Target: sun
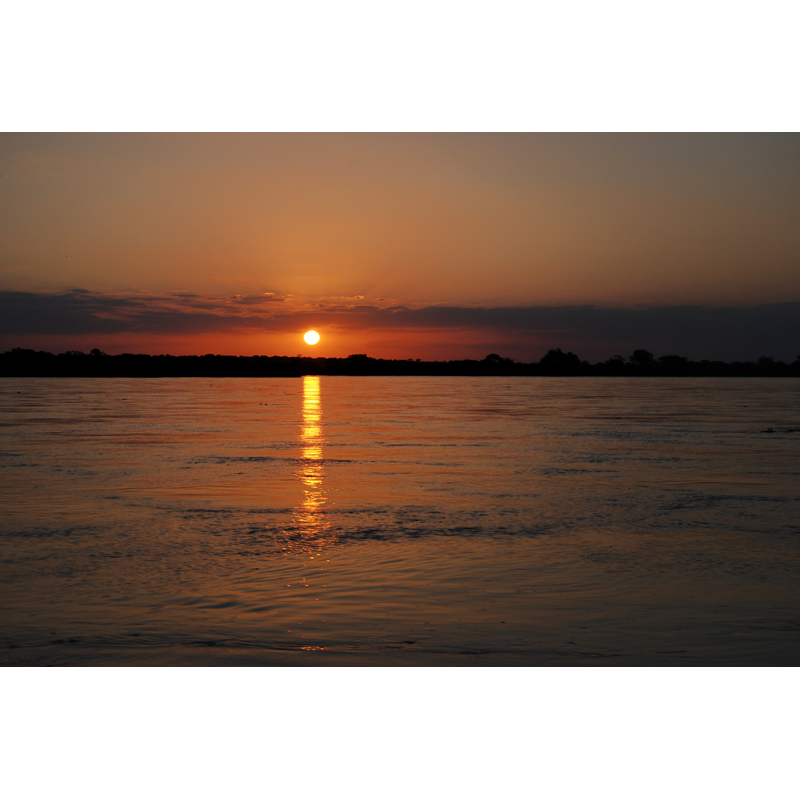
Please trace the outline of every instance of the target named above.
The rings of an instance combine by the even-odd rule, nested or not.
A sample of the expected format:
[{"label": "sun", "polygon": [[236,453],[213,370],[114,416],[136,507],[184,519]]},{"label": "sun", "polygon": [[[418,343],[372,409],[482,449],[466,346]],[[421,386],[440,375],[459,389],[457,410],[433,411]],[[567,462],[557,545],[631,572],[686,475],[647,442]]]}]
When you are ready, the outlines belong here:
[{"label": "sun", "polygon": [[307,344],[314,345],[318,343],[320,339],[320,335],[314,330],[310,330],[304,334],[304,340]]}]

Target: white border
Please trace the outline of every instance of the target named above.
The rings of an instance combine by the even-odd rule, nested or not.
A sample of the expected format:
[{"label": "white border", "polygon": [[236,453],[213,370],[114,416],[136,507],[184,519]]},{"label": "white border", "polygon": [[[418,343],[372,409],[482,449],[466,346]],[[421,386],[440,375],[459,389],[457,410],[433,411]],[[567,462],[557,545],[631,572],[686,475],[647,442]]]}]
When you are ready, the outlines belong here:
[{"label": "white border", "polygon": [[513,797],[634,799],[785,797],[794,785],[796,738],[793,734],[800,701],[795,669],[615,669],[497,668],[269,669],[118,668],[104,669],[4,670],[3,783],[10,798],[122,798],[231,797],[462,798]]},{"label": "white border", "polygon": [[0,74],[4,75],[0,130],[81,131],[159,130],[382,131],[561,131],[798,130],[796,36],[797,6],[775,0],[759,2],[691,0],[655,3],[577,0],[570,3],[455,0],[410,0],[377,4],[366,0],[283,2],[145,0],[112,4],[90,0],[66,3],[49,1],[4,5]]}]

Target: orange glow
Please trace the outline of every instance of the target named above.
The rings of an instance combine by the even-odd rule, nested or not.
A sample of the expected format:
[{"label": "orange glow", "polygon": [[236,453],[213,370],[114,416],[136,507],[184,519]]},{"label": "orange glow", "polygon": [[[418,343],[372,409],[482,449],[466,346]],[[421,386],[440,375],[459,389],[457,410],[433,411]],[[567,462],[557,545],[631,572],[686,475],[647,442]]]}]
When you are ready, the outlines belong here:
[{"label": "orange glow", "polygon": [[788,360],[797,356],[776,322],[774,343],[745,343],[741,356],[711,321],[680,337],[664,315],[643,313],[652,307],[714,307],[796,302],[800,296],[798,218],[800,167],[796,134],[11,134],[0,134],[0,299],[15,317],[0,329],[0,352],[18,347],[60,353],[71,350],[183,355],[223,354],[327,358],[366,353],[369,357],[425,360],[480,359],[493,352],[522,361],[535,361],[555,346],[593,361],[638,348],[729,360],[755,358],[763,351]]},{"label": "orange glow", "polygon": [[538,360],[549,347],[564,346],[583,354],[586,349],[562,336],[546,338],[537,333],[493,332],[452,329],[355,330],[331,327],[317,345],[297,344],[297,332],[227,332],[219,334],[196,334],[176,335],[137,333],[99,335],[95,333],[70,336],[65,342],[63,337],[48,335],[25,338],[24,346],[56,352],[72,349],[87,352],[96,347],[110,354],[135,353],[194,355],[209,353],[228,355],[263,355],[294,356],[298,354],[344,358],[353,353],[363,352],[374,358],[413,358],[446,360],[460,358],[484,358],[489,352],[496,352],[522,360]]}]

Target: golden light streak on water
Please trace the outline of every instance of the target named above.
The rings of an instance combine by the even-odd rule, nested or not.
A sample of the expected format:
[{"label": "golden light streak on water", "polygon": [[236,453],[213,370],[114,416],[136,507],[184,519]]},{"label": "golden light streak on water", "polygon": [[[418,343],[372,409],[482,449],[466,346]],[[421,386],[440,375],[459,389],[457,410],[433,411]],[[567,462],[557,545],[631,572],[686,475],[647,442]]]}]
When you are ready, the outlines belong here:
[{"label": "golden light streak on water", "polygon": [[295,509],[292,522],[293,534],[291,538],[294,545],[302,549],[315,549],[328,543],[326,535],[329,525],[326,521],[324,515],[326,500],[325,490],[323,486],[324,474],[323,448],[324,442],[320,385],[320,376],[303,376],[302,421],[299,437],[301,448],[301,462],[298,468],[298,476],[303,487],[303,496],[300,506]]}]

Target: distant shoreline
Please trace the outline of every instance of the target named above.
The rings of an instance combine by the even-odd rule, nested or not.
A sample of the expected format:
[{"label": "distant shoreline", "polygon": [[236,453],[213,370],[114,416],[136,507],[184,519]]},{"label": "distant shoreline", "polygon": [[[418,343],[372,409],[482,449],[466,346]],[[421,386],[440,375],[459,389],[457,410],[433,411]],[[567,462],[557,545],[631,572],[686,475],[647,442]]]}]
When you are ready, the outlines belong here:
[{"label": "distant shoreline", "polygon": [[754,362],[691,361],[685,357],[670,355],[656,358],[646,350],[637,350],[628,358],[617,357],[593,364],[581,360],[575,353],[550,350],[539,362],[523,363],[492,354],[481,360],[431,361],[371,358],[361,353],[342,358],[322,358],[295,356],[234,356],[218,355],[184,356],[133,354],[107,355],[96,349],[88,354],[75,351],[60,354],[22,349],[16,349],[0,354],[0,377],[195,377],[212,378],[235,377],[300,377],[306,375],[383,376],[592,376],[615,377],[800,377],[800,356],[792,363],[777,361],[765,356]]}]

